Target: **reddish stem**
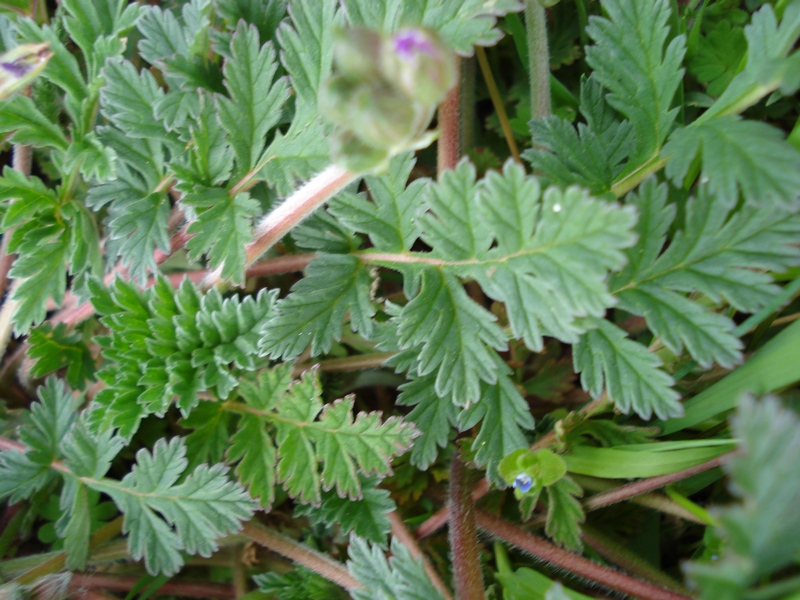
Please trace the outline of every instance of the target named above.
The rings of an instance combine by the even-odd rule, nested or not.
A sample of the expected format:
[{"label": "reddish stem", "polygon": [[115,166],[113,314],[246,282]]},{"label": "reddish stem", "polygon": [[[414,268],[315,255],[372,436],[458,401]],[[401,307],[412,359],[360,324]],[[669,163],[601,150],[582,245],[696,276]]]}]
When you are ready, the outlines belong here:
[{"label": "reddish stem", "polygon": [[[443,172],[455,168],[461,155],[460,136],[460,84],[457,83],[447,94],[444,100],[438,107],[438,121],[439,137],[437,145],[437,174],[440,178]],[[460,60],[456,62],[458,72],[460,70]]]},{"label": "reddish stem", "polygon": [[590,511],[626,500],[646,493],[697,474],[720,466],[733,456],[736,452],[729,452],[703,463],[678,472],[640,480],[618,488],[592,496],[583,503],[585,510]]},{"label": "reddish stem", "polygon": [[253,541],[314,571],[327,579],[348,590],[363,587],[359,581],[352,577],[344,565],[333,560],[329,557],[267,528],[256,521],[252,520],[243,524],[242,533]]},{"label": "reddish stem", "polygon": [[655,586],[593,562],[581,556],[569,552],[523,530],[518,527],[482,510],[476,510],[476,520],[478,527],[540,559],[609,588],[636,597],[651,600],[690,600],[689,597]]},{"label": "reddish stem", "polygon": [[[233,586],[225,584],[195,581],[177,580],[171,580],[159,587],[157,591],[159,597],[169,595],[226,600],[235,598]],[[70,585],[70,591],[74,593],[85,590],[129,591],[142,581],[140,576],[122,576],[105,574],[85,573],[73,573]],[[139,592],[145,592],[146,588]]]},{"label": "reddish stem", "polygon": [[475,521],[475,506],[471,497],[469,485],[469,473],[457,453],[452,460],[450,475],[450,506],[449,537],[453,568],[453,578],[456,589],[456,595],[459,600],[483,600],[485,595],[480,560],[480,554]]}]

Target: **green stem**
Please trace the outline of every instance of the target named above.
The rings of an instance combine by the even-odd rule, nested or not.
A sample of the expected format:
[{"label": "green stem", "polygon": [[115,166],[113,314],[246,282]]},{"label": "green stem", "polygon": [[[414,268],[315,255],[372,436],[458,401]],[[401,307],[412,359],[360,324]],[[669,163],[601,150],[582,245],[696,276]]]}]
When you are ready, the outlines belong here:
[{"label": "green stem", "polygon": [[485,595],[480,560],[480,554],[476,529],[475,508],[471,495],[469,480],[469,473],[457,453],[452,458],[450,477],[450,502],[449,537],[453,568],[453,577],[456,588],[456,595],[459,600],[483,600]]},{"label": "green stem", "polygon": [[512,156],[517,163],[522,164],[518,148],[516,144],[508,117],[495,80],[488,62],[485,51],[482,47],[476,47],[476,54],[480,68],[489,92],[491,100],[501,126],[503,133]]},{"label": "green stem", "polygon": [[550,62],[547,35],[546,20],[546,11],[539,0],[526,0],[525,7],[526,35],[527,39],[531,110],[532,119],[537,120],[547,117],[551,114],[550,79]]}]

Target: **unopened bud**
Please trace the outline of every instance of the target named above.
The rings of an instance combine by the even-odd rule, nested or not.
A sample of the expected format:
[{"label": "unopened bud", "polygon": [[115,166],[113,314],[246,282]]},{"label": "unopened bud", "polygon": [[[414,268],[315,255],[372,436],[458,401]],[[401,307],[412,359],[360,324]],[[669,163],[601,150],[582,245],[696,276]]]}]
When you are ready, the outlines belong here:
[{"label": "unopened bud", "polygon": [[45,42],[36,44],[24,44],[16,47],[0,55],[0,99],[4,99],[22,90],[32,83],[36,77],[40,74],[53,54],[49,49],[49,44]]},{"label": "unopened bud", "polygon": [[377,172],[384,170],[388,165],[391,156],[388,149],[378,148],[371,146],[355,135],[347,131],[338,131],[331,141],[331,153],[335,163],[352,172],[364,173]]},{"label": "unopened bud", "polygon": [[437,105],[443,100],[447,92],[455,85],[457,74],[455,56],[443,43],[435,32],[422,29],[413,28],[401,30],[385,40],[382,54],[382,70],[384,78],[413,101],[428,105]]},{"label": "unopened bud", "polygon": [[383,40],[379,34],[371,30],[363,28],[354,28],[345,30],[337,30],[334,34],[334,62],[337,72],[342,76],[350,80],[375,80],[381,77],[380,65]]}]

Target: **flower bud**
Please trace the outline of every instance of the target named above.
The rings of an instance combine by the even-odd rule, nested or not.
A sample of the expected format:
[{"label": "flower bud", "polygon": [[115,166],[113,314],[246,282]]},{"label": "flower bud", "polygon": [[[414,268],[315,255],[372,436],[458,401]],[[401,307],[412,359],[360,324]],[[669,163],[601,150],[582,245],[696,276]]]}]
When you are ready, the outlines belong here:
[{"label": "flower bud", "polygon": [[401,95],[383,85],[362,86],[352,98],[352,116],[351,127],[356,135],[369,144],[378,147],[391,148],[409,141],[417,134],[416,106]]},{"label": "flower bud", "polygon": [[331,149],[332,157],[335,163],[352,172],[365,173],[382,171],[388,166],[390,155],[389,150],[371,146],[349,131],[341,130],[332,138]]},{"label": "flower bud", "polygon": [[42,71],[53,54],[49,49],[49,44],[45,42],[36,44],[24,44],[16,47],[0,55],[0,99],[5,99],[27,87]]},{"label": "flower bud", "polygon": [[353,28],[345,30],[337,29],[334,34],[334,64],[339,74],[352,81],[367,80],[376,80],[381,78],[380,59],[383,46],[383,39],[379,34],[371,30],[363,28]]},{"label": "flower bud", "polygon": [[447,92],[455,85],[457,74],[455,56],[443,43],[434,32],[422,29],[411,28],[400,31],[385,40],[382,54],[382,72],[385,79],[413,101],[428,105],[437,105],[443,100]]}]

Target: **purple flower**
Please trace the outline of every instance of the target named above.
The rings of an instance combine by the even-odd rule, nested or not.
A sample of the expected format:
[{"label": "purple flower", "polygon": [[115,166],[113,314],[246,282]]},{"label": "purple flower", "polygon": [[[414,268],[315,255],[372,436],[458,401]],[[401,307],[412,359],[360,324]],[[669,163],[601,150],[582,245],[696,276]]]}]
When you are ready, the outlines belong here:
[{"label": "purple flower", "polygon": [[416,54],[421,53],[428,55],[433,55],[435,50],[429,38],[422,31],[415,29],[405,29],[397,33],[394,37],[394,49],[396,54],[404,60],[410,60],[414,58]]},{"label": "purple flower", "polygon": [[519,490],[522,493],[527,493],[531,489],[533,482],[532,478],[528,474],[522,473],[517,475],[514,481],[513,486],[514,488]]}]

